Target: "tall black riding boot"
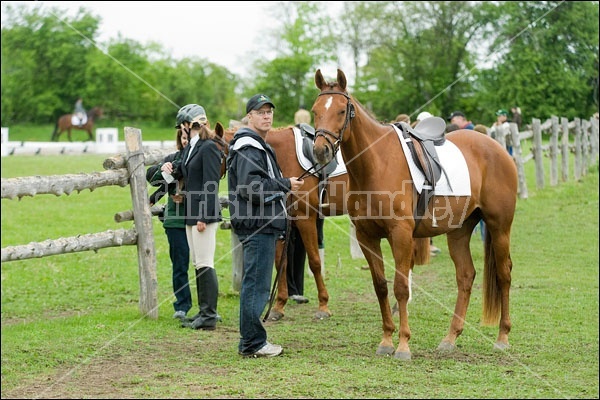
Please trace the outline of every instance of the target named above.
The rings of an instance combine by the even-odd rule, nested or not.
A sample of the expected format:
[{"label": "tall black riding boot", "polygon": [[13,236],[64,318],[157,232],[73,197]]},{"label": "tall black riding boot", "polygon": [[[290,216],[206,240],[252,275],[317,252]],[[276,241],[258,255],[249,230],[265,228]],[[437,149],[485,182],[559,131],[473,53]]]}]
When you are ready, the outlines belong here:
[{"label": "tall black riding boot", "polygon": [[205,267],[196,271],[196,277],[197,291],[200,310],[198,317],[189,325],[192,329],[214,330],[218,319],[217,309],[218,299],[218,280],[215,268]]}]

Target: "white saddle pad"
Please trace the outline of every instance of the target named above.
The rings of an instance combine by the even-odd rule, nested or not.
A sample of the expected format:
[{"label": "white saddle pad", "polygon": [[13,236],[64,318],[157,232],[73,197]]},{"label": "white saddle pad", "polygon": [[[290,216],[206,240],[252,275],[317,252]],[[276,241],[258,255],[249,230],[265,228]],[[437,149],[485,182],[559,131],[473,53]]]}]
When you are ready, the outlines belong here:
[{"label": "white saddle pad", "polygon": [[84,125],[87,123],[87,117],[85,114],[81,120],[80,119],[77,115],[73,114],[71,123],[75,126]]},{"label": "white saddle pad", "polygon": [[[470,196],[471,192],[469,170],[465,159],[462,153],[455,144],[445,139],[443,146],[436,146],[436,150],[438,154],[440,162],[448,177],[442,172],[441,176],[436,183],[435,190],[435,195],[464,196]],[[396,130],[408,163],[411,174],[415,187],[420,194],[422,191],[425,179],[424,174],[419,169],[414,161],[411,153],[400,130],[396,126],[392,125]]]}]

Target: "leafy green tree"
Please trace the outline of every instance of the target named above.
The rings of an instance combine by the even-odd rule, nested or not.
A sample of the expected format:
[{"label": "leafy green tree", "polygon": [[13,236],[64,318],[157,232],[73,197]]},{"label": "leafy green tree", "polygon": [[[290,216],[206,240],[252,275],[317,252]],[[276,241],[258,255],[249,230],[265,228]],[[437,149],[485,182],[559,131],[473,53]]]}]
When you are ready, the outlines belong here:
[{"label": "leafy green tree", "polygon": [[598,2],[503,2],[497,5],[499,18],[493,21],[498,33],[490,48],[490,53],[495,52],[495,59],[490,68],[482,72],[480,80],[481,90],[477,96],[489,111],[487,123],[494,122],[493,110],[520,105],[524,114],[524,121],[530,123],[533,117],[544,120],[552,115],[569,117],[588,117],[598,110],[598,49],[599,26]]},{"label": "leafy green tree", "polygon": [[78,96],[86,97],[85,68],[89,54],[94,51],[93,40],[98,29],[99,20],[83,9],[71,20],[65,21],[61,18],[62,14],[59,9],[53,8],[48,12],[43,12],[38,6],[29,13],[23,5],[12,6],[8,5],[5,11],[7,24],[2,30],[2,125],[15,121],[26,122],[45,122],[65,112],[71,112]]},{"label": "leafy green tree", "polygon": [[275,124],[284,125],[293,123],[293,115],[300,105],[304,104],[309,108],[318,93],[314,85],[314,73],[321,63],[331,62],[336,59],[334,37],[329,28],[330,24],[330,17],[323,12],[324,6],[321,2],[278,2],[274,9],[278,19],[282,21],[281,31],[276,30],[272,35],[276,57],[272,60],[257,60],[254,64],[255,76],[251,86],[244,91],[247,98],[258,92],[262,92],[270,96],[276,104]]},{"label": "leafy green tree", "polygon": [[[480,32],[485,29],[485,24],[474,19],[482,5],[473,2],[378,2],[371,12],[362,14],[368,19],[361,24],[378,27],[368,34],[376,36],[364,43],[372,43],[365,65],[360,68],[361,81],[356,81],[356,92],[380,119],[389,121],[401,112],[414,116],[425,109],[435,115],[445,116],[457,107],[467,112],[473,107],[470,101],[472,94],[472,79],[468,76],[476,61],[476,57],[472,49],[477,47]],[[345,20],[361,19],[361,15],[345,16]]]}]

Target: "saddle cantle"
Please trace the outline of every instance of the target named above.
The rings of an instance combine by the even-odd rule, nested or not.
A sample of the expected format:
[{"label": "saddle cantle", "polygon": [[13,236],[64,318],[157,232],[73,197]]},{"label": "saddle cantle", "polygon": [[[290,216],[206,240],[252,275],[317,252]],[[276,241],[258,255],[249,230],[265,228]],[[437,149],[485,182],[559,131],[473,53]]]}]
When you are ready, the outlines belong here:
[{"label": "saddle cantle", "polygon": [[[416,207],[414,213],[416,224],[420,222],[422,216],[424,215],[430,200],[434,196],[436,183],[440,178],[442,173],[446,173],[440,161],[435,147],[443,145],[445,141],[445,121],[438,117],[430,117],[420,121],[413,129],[405,122],[394,123],[399,128],[416,165],[425,177],[425,181],[422,192],[419,194]],[[434,214],[433,216],[432,227],[437,226]]]}]

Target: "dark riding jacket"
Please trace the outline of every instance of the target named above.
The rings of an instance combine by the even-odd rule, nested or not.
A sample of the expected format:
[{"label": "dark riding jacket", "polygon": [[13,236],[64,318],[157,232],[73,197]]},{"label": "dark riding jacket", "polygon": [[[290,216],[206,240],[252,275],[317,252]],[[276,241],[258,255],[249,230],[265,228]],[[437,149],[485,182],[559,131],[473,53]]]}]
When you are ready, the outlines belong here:
[{"label": "dark riding jacket", "polygon": [[228,170],[229,206],[232,227],[236,234],[269,233],[284,234],[286,229],[287,217],[285,207],[286,195],[291,189],[290,179],[283,177],[273,149],[255,132],[249,128],[243,127],[238,130],[230,144],[227,162]]},{"label": "dark riding jacket", "polygon": [[[151,204],[156,204],[165,194],[169,194],[169,196],[162,220],[164,228],[185,228],[185,197],[180,204],[174,201],[172,196],[176,194],[177,190],[181,191],[184,188],[180,187],[179,177],[181,177],[178,173],[178,169],[181,162],[181,155],[182,151],[178,151],[166,156],[159,164],[149,167],[146,174],[147,181],[153,186],[158,186],[158,189],[151,194],[149,200]],[[173,176],[175,179],[172,183],[167,184],[162,176],[161,167],[167,162],[173,163]]]},{"label": "dark riding jacket", "polygon": [[210,139],[206,139],[197,141],[188,158],[190,151],[190,143],[182,150],[182,159],[180,170],[184,178],[185,183],[184,186],[186,198],[186,214],[185,223],[190,226],[195,225],[199,221],[203,222],[207,224],[222,221],[220,204],[218,199],[219,193],[219,184],[221,177],[221,165],[222,159],[220,150],[214,141]]}]

